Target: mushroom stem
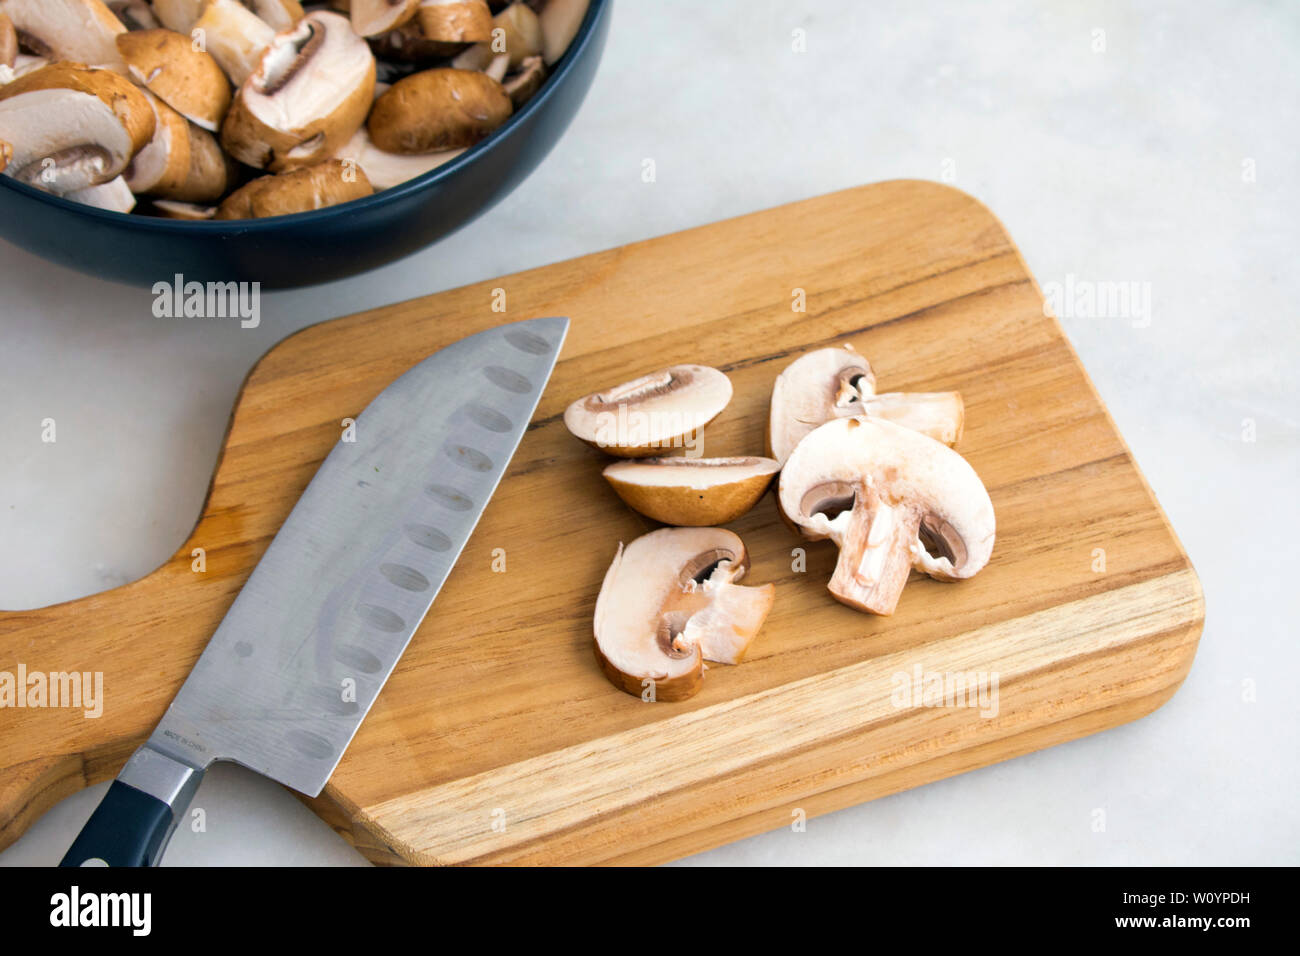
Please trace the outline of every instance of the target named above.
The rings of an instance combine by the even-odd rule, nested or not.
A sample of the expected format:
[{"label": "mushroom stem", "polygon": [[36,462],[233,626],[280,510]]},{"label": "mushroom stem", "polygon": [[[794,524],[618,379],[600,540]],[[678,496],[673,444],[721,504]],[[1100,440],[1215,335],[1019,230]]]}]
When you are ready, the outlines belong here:
[{"label": "mushroom stem", "polygon": [[951,447],[959,441],[964,428],[964,402],[960,391],[942,392],[895,392],[861,396],[859,411],[846,410],[845,414],[861,414],[886,420],[926,435]]},{"label": "mushroom stem", "polygon": [[[908,579],[913,562],[912,543],[917,540],[922,516],[916,509],[887,503],[865,485],[858,493],[853,509],[830,522],[832,537],[841,546],[836,568],[827,588],[836,599],[852,607],[880,615],[893,614]],[[843,532],[834,526],[842,521]]]}]

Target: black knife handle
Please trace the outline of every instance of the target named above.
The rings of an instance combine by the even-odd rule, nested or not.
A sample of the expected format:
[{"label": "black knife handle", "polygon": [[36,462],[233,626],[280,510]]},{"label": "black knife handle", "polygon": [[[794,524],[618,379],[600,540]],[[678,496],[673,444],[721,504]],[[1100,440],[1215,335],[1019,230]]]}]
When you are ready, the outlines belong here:
[{"label": "black knife handle", "polygon": [[61,862],[60,867],[75,867],[105,864],[112,867],[138,867],[156,865],[174,824],[172,809],[165,801],[115,780]]},{"label": "black knife handle", "polygon": [[89,865],[106,865],[112,867],[157,866],[180,817],[184,814],[204,772],[145,746],[135,752],[101,801],[60,863],[60,867],[79,867]]}]

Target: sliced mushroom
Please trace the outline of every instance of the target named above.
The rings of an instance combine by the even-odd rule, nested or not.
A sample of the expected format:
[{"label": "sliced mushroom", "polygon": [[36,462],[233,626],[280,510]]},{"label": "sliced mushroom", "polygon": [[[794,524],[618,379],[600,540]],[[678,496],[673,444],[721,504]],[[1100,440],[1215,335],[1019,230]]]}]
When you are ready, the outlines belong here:
[{"label": "sliced mushroom", "polygon": [[818,426],[834,418],[866,415],[888,419],[951,445],[960,439],[964,422],[964,404],[959,392],[911,393],[875,393],[876,379],[867,360],[847,344],[842,347],[817,349],[794,360],[777,378],[773,389],[767,441],[769,453],[783,463],[800,439]]},{"label": "sliced mushroom", "polygon": [[435,41],[425,38],[420,29],[418,21],[412,20],[399,27],[368,39],[377,58],[399,64],[427,64],[455,55],[464,49],[464,44]]},{"label": "sliced mushroom", "polygon": [[364,172],[354,162],[332,159],[315,165],[257,178],[230,194],[219,206],[214,218],[220,220],[271,217],[320,209],[371,195],[373,190]]},{"label": "sliced mushroom", "polygon": [[384,151],[398,153],[423,153],[472,146],[499,126],[513,113],[511,101],[499,82],[481,73],[447,68],[438,68],[417,73],[398,81],[375,102],[368,121],[369,133],[374,144]]},{"label": "sliced mushroom", "polygon": [[184,34],[188,35],[198,21],[206,0],[152,0],[152,10],[163,27]]},{"label": "sliced mushroom", "polygon": [[241,87],[261,61],[263,55],[276,37],[276,30],[253,13],[238,0],[209,0],[190,30],[205,51],[213,57],[236,87]]},{"label": "sliced mushroom", "polygon": [[401,154],[386,152],[377,148],[371,140],[366,127],[362,126],[336,154],[336,158],[353,160],[364,170],[368,179],[377,191],[393,187],[439,167],[460,155],[464,150],[458,149],[419,154]]},{"label": "sliced mushroom", "polygon": [[420,0],[417,14],[421,32],[427,39],[438,42],[471,43],[490,40],[493,27],[491,12],[485,0]]},{"label": "sliced mushroom", "polygon": [[196,49],[189,38],[171,30],[157,29],[128,32],[118,35],[117,44],[130,76],[192,122],[211,132],[217,131],[229,107],[231,99],[230,85],[224,72],[210,54]]},{"label": "sliced mushroom", "polygon": [[517,110],[540,89],[546,78],[546,70],[543,60],[539,55],[524,60],[518,72],[504,81],[503,85],[512,102],[513,108]]},{"label": "sliced mushroom", "polygon": [[668,449],[685,446],[727,406],[732,394],[732,386],[726,375],[714,368],[698,365],[676,365],[649,374],[609,389],[580,398],[567,407],[564,418],[566,426],[575,437],[609,454],[629,458],[653,457]]},{"label": "sliced mushroom", "polygon": [[6,13],[0,12],[0,66],[7,67],[13,67],[19,52],[19,45],[16,31],[11,20]]},{"label": "sliced mushroom", "polygon": [[748,556],[739,536],[720,528],[664,528],[640,537],[625,547],[621,545],[604,578],[594,613],[595,654],[606,676],[617,688],[641,697],[652,687],[654,701],[674,701],[688,698],[699,690],[705,660],[731,664],[740,663],[771,609],[776,588],[771,583],[755,588],[736,584],[748,568]]},{"label": "sliced mushroom", "polygon": [[364,37],[376,36],[398,28],[414,19],[419,5],[419,0],[359,0],[350,6],[351,22],[355,32]]},{"label": "sliced mushroom", "polygon": [[46,191],[63,194],[107,182],[121,174],[132,157],[152,139],[156,121],[147,96],[116,72],[69,63],[54,63],[19,77],[0,89],[0,138],[10,143],[14,153],[5,174]]},{"label": "sliced mushroom", "polygon": [[577,34],[589,6],[589,0],[547,0],[539,15],[544,41],[544,57],[546,65],[551,66],[561,58]]},{"label": "sliced mushroom", "polygon": [[146,0],[111,0],[106,4],[128,31],[158,29],[161,25]]},{"label": "sliced mushroom", "polygon": [[626,460],[613,463],[604,469],[603,475],[626,504],[643,515],[666,524],[681,526],[708,526],[728,523],[748,512],[763,495],[780,466],[774,459],[760,457],[700,458],[673,457]]},{"label": "sliced mushroom", "polygon": [[287,29],[303,19],[305,12],[298,0],[241,0],[252,12],[276,31]]},{"label": "sliced mushroom", "polygon": [[222,126],[221,143],[233,157],[250,166],[278,171],[311,165],[333,155],[360,128],[370,110],[375,84],[375,61],[368,45],[352,31],[349,21],[334,12],[314,12],[291,29],[277,34],[253,73],[239,91]]},{"label": "sliced mushroom", "polygon": [[11,18],[20,46],[25,52],[52,60],[71,61],[125,72],[115,42],[115,37],[127,29],[101,0],[0,0],[0,12]]},{"label": "sliced mushroom", "polygon": [[879,615],[892,615],[912,567],[941,581],[970,578],[987,564],[995,541],[995,519],[991,500],[979,477],[963,457],[940,442],[893,422],[865,417],[836,419],[819,427],[800,440],[781,472],[778,497],[782,511],[810,540],[829,538],[841,549],[829,589],[837,599],[850,606]]},{"label": "sliced mushroom", "polygon": [[136,198],[123,178],[119,176],[105,183],[66,193],[65,198],[108,211],[128,213],[136,206]]},{"label": "sliced mushroom", "polygon": [[155,199],[152,204],[153,209],[164,217],[174,219],[189,221],[204,221],[212,219],[216,212],[216,207],[171,200]]},{"label": "sliced mushroom", "polygon": [[134,157],[124,174],[128,185],[137,194],[191,202],[212,202],[224,195],[234,180],[233,164],[226,158],[213,134],[191,123],[161,100],[150,95],[157,119],[155,134],[149,145]]},{"label": "sliced mushroom", "polygon": [[518,69],[525,60],[541,54],[543,47],[543,38],[539,19],[532,9],[522,2],[515,2],[493,17],[492,37],[490,41],[475,44],[459,54],[451,63],[455,68],[485,70],[497,54],[507,54],[509,71]]}]

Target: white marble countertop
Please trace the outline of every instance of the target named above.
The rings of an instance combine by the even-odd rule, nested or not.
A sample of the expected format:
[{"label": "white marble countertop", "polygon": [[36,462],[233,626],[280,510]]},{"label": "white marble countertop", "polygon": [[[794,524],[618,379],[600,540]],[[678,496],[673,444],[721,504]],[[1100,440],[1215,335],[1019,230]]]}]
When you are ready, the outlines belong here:
[{"label": "white marble countertop", "polygon": [[[946,180],[982,199],[1005,223],[1040,281],[1136,281],[1151,291],[1151,320],[1066,318],[1066,329],[1196,566],[1205,588],[1209,616],[1192,672],[1174,699],[1150,717],[1091,737],[810,821],[805,832],[775,831],[692,858],[691,863],[1070,864],[1300,863],[1298,698],[1284,686],[1300,667],[1291,541],[1300,539],[1297,333],[1300,98],[1293,58],[1300,47],[1300,8],[1240,1],[1054,4],[819,0],[618,0],[609,47],[593,91],[563,142],[517,192],[467,229],[420,255],[364,276],[307,290],[263,295],[261,327],[247,331],[228,321],[154,318],[150,293],[81,276],[0,244],[0,608],[35,608],[119,585],[153,570],[184,541],[197,516],[243,374],[276,340],[318,321],[854,185],[898,177]],[[364,862],[284,789],[226,765],[210,772],[199,794],[208,832],[178,832],[167,864]],[[4,865],[55,863],[104,790],[103,784],[64,801],[0,856]],[[42,419],[57,419],[58,443],[40,442]],[[642,159],[656,161],[656,183],[641,182]],[[806,30],[806,53],[791,50],[794,30]]]}]

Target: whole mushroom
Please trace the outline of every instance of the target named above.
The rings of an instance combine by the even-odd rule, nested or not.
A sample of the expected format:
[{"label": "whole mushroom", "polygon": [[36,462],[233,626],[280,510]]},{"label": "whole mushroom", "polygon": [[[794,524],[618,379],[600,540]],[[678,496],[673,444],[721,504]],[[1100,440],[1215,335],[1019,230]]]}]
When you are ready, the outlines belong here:
[{"label": "whole mushroom", "polygon": [[499,82],[480,72],[447,68],[436,68],[417,73],[399,80],[375,101],[367,123],[371,139],[378,149],[393,153],[426,153],[472,146],[506,121],[513,111],[511,99]]},{"label": "whole mushroom", "polygon": [[954,581],[971,577],[987,565],[995,540],[995,515],[987,490],[969,463],[949,447],[918,432],[886,420],[859,417],[836,419],[815,429],[799,442],[780,473],[779,502],[784,515],[810,540],[829,538],[841,549],[828,590],[844,604],[876,614],[892,615],[912,567],[938,580]]}]

